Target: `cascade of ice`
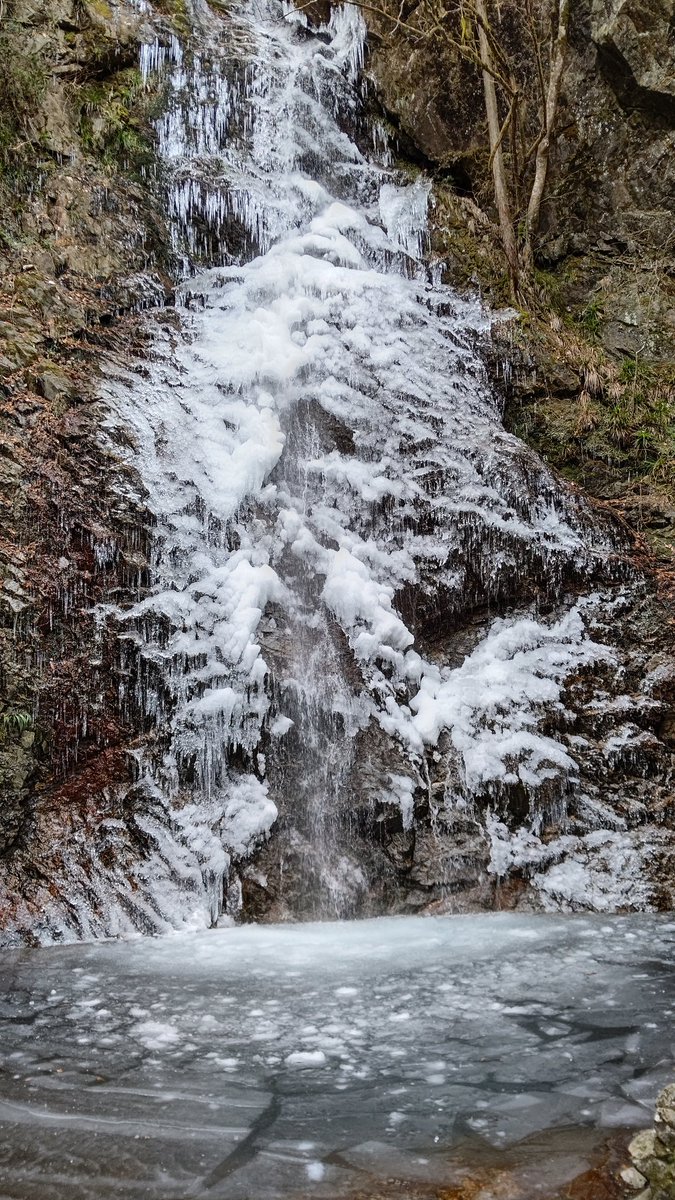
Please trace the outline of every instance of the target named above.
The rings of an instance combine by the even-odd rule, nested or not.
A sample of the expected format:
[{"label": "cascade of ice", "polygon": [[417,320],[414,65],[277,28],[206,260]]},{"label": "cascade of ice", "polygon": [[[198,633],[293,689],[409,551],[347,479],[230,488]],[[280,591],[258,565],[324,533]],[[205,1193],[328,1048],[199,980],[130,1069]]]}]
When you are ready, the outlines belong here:
[{"label": "cascade of ice", "polygon": [[[349,915],[370,884],[363,822],[395,809],[404,832],[412,827],[417,796],[450,812],[470,812],[473,797],[520,789],[535,827],[538,794],[559,805],[575,773],[574,757],[545,727],[544,715],[562,709],[562,686],[570,672],[606,654],[586,636],[583,604],[561,603],[548,621],[523,611],[493,622],[488,607],[513,603],[526,586],[555,600],[609,551],[590,519],[516,439],[504,432],[474,344],[488,324],[479,304],[457,299],[421,266],[430,182],[407,183],[364,149],[382,136],[360,135],[358,78],[366,30],[356,7],[334,10],[329,26],[312,34],[301,15],[273,0],[251,1],[235,18],[236,62],[214,41],[212,54],[187,61],[178,43],[144,49],[142,70],[168,72],[174,102],[159,124],[160,147],[170,170],[170,204],[177,244],[189,255],[208,255],[219,265],[186,279],[179,296],[181,329],[159,319],[150,360],[109,382],[110,426],[133,431],[136,465],[156,521],[153,588],[119,620],[136,669],[137,685],[121,702],[140,706],[157,736],[139,756],[139,784],[149,799],[144,828],[167,864],[157,888],[146,871],[139,886],[151,898],[139,923],[151,927],[217,918],[231,856],[240,861],[266,838],[276,818],[281,850],[270,863],[283,912]],[[430,627],[442,648],[464,612],[483,612],[483,632],[458,662],[430,648]],[[446,783],[432,790],[428,764],[442,762]],[[240,888],[230,870],[228,909],[237,911]]]}]

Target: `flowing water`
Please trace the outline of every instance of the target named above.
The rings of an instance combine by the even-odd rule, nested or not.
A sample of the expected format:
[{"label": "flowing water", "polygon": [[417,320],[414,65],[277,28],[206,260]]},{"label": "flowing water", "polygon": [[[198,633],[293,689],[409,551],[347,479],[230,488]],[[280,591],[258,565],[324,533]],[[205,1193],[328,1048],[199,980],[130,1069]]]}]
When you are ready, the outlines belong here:
[{"label": "flowing water", "polygon": [[512,1200],[548,1195],[588,1168],[595,1146],[610,1130],[649,1125],[654,1096],[673,1074],[673,920],[657,917],[591,918],[494,915],[237,928],[132,941],[13,952],[3,958],[0,1039],[0,1196],[6,1200],[166,1200],[213,1196],[241,1200],[388,1194],[432,1196],[487,1166],[508,1168]]}]

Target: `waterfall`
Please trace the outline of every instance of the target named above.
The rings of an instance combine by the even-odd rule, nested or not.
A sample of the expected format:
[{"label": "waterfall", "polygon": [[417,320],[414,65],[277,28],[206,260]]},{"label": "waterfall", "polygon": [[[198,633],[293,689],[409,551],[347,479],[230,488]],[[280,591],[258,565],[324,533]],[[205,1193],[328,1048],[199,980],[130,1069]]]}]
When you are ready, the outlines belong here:
[{"label": "waterfall", "polygon": [[[274,916],[338,916],[421,905],[420,897],[454,891],[477,861],[484,873],[515,857],[510,812],[539,864],[547,857],[539,833],[553,814],[561,827],[578,772],[573,737],[566,737],[564,688],[572,675],[611,667],[611,652],[588,632],[611,592],[612,539],[601,525],[501,423],[499,402],[489,388],[479,351],[491,321],[479,301],[457,297],[424,259],[431,180],[395,171],[380,127],[366,119],[359,80],[366,30],[356,7],[334,9],[328,25],[312,31],[301,13],[274,0],[249,0],[237,14],[207,18],[199,55],[172,39],[143,47],[142,73],[163,72],[171,100],[158,125],[176,246],[185,264],[175,308],[147,314],[148,353],[108,375],[103,392],[108,414],[103,434],[115,448],[134,443],[127,456],[143,482],[154,523],[151,587],[133,608],[100,613],[118,624],[130,682],[119,703],[139,715],[148,734],[137,750],[133,796],[136,862],[121,821],[110,823],[110,837],[126,847],[111,870],[93,847],[86,885],[72,884],[79,934],[210,924],[223,912]],[[66,936],[73,917],[52,916],[50,929]],[[437,862],[436,891],[425,891],[430,859]],[[400,882],[414,859],[413,884]]]}]

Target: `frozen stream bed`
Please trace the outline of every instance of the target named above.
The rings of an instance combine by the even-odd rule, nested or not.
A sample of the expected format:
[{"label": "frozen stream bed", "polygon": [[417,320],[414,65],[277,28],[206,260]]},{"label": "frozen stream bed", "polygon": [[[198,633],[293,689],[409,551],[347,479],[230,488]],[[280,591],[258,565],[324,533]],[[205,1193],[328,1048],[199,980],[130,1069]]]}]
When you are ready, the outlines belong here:
[{"label": "frozen stream bed", "polygon": [[[353,923],[240,927],[158,938],[9,952],[2,963],[0,1197],[38,1200],[214,1196],[237,1200],[370,1194],[381,1179],[409,1180],[414,1188],[457,1177],[473,1162],[513,1155],[516,1144],[538,1147],[540,1159],[528,1196],[577,1172],[586,1145],[598,1129],[648,1125],[656,1092],[673,1077],[673,953],[675,921],[666,917],[492,916],[389,918]],[[553,1155],[554,1142],[566,1135],[575,1152]]]}]

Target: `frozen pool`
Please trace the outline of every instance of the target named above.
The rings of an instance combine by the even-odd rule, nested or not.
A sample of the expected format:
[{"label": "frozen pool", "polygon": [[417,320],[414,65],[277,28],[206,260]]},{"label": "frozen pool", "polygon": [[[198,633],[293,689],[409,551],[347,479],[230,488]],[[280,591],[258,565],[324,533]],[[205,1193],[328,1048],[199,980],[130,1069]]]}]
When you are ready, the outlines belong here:
[{"label": "frozen pool", "polygon": [[434,918],[390,918],[354,923],[244,927],[160,938],[6,953],[1,971],[0,1197],[28,1200],[91,1200],[211,1196],[239,1200],[339,1196],[390,1176],[416,1181],[443,1180],[472,1156],[495,1159],[526,1139],[545,1155],[547,1129],[582,1146],[593,1129],[649,1124],[655,1093],[673,1077],[673,953],[675,921],[664,917],[533,917],[497,915]]}]

